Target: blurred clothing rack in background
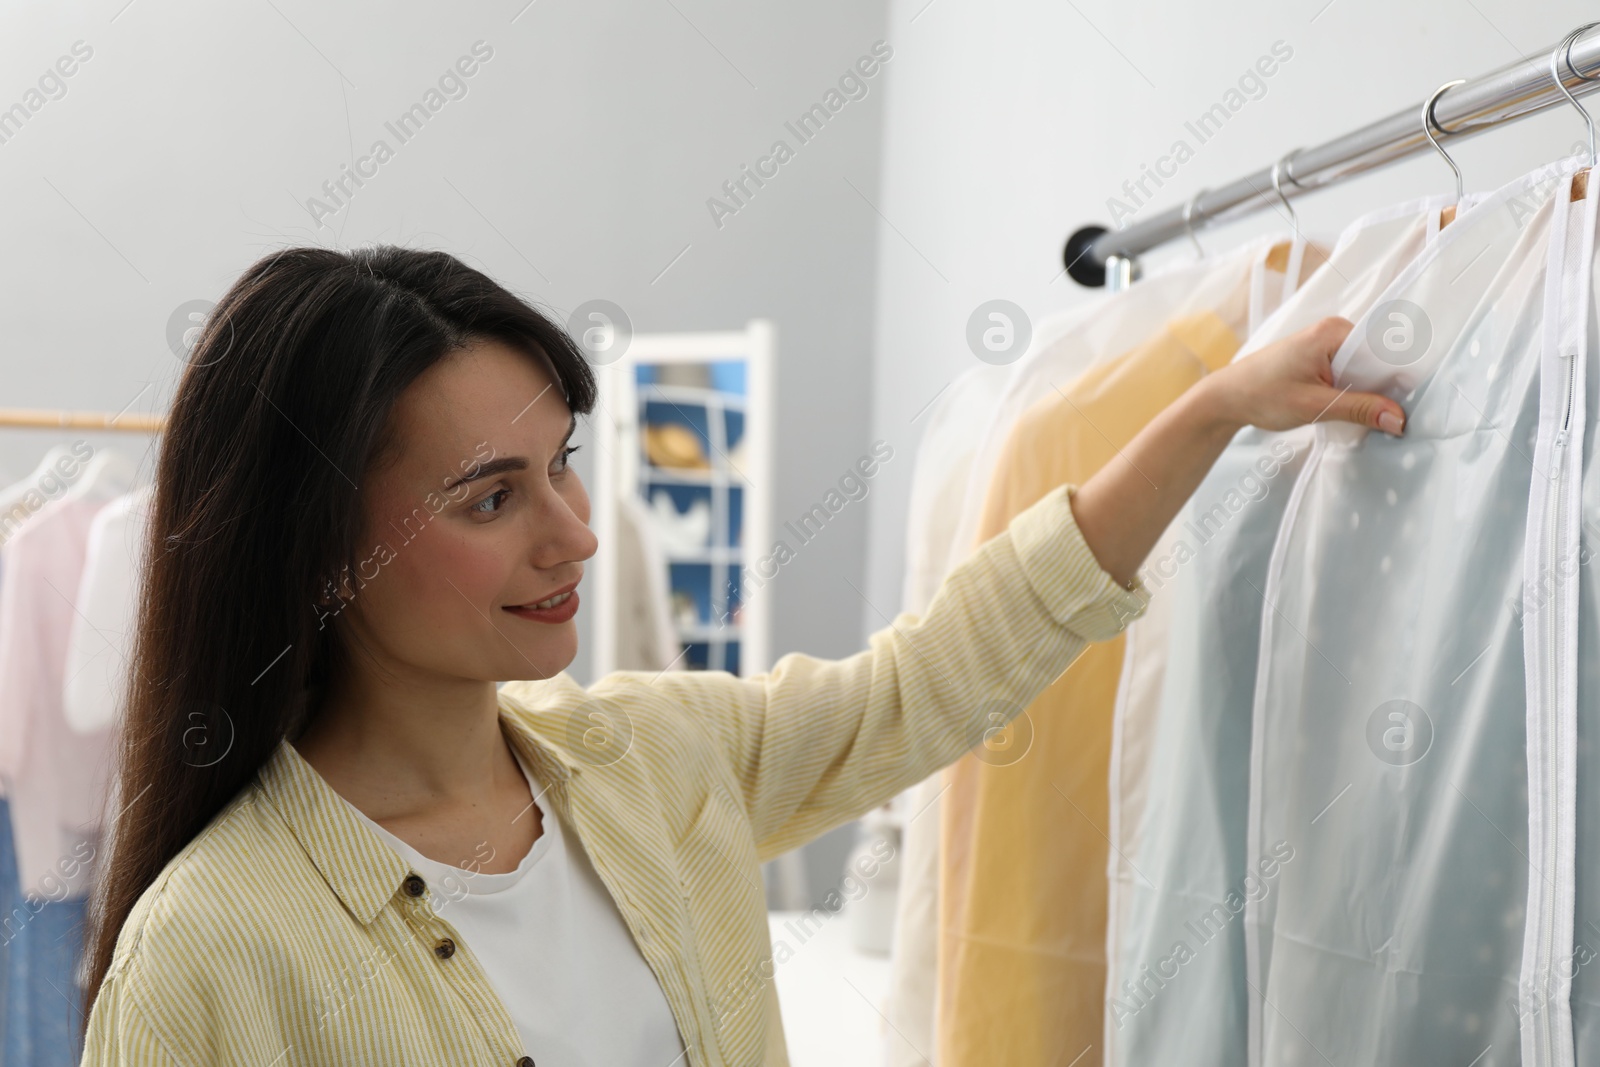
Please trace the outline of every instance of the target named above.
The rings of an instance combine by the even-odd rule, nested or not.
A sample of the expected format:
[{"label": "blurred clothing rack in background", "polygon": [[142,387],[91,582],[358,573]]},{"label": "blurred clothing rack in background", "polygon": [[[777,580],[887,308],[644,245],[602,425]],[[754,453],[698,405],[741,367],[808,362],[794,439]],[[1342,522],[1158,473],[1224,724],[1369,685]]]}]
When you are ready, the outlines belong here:
[{"label": "blurred clothing rack in background", "polygon": [[153,415],[41,409],[0,409],[0,428],[72,429],[158,433],[164,429],[166,417]]}]

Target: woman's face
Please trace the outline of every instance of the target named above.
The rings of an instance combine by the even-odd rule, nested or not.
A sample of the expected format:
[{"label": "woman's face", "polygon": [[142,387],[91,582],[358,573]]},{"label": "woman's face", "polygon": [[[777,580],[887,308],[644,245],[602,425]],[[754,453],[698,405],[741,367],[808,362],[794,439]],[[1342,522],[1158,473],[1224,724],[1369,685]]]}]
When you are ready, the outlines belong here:
[{"label": "woman's face", "polygon": [[[402,678],[436,675],[482,681],[550,677],[569,666],[577,652],[576,587],[598,543],[590,528],[588,495],[566,459],[574,421],[560,388],[546,364],[499,342],[485,341],[455,352],[433,365],[403,392],[393,411],[396,447],[388,462],[369,474],[361,488],[363,515],[354,596],[342,607],[340,624]],[[535,607],[565,593],[564,603]]]}]

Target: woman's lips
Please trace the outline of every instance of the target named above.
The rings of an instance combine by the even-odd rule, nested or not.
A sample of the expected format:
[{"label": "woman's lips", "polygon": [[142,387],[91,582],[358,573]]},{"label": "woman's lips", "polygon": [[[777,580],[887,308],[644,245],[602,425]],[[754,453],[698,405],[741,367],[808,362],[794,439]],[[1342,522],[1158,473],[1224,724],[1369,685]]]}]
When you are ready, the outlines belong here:
[{"label": "woman's lips", "polygon": [[551,624],[566,622],[575,616],[579,605],[579,598],[576,588],[576,582],[573,586],[539,602],[517,606],[507,606],[503,609],[519,617],[533,621]]}]

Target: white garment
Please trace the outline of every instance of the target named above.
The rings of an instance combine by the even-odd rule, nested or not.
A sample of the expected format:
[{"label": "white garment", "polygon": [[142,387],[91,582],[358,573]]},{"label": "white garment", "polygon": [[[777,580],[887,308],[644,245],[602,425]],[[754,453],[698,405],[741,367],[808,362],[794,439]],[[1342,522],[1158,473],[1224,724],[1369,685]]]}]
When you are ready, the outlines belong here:
[{"label": "white garment", "polygon": [[[1146,616],[1128,627],[1113,735],[1108,910],[1107,1065],[1183,1062],[1242,1063],[1245,1055],[1246,995],[1243,928],[1236,912],[1199,947],[1191,929],[1244,878],[1250,719],[1265,568],[1286,501],[1310,443],[1309,428],[1274,434],[1248,427],[1235,436],[1147,560],[1143,578],[1156,592]],[[1240,359],[1329,315],[1359,316],[1437,231],[1442,197],[1377,211],[1352,223],[1340,237],[1326,265],[1309,279],[1248,338],[1234,359]],[[1156,980],[1180,939],[1197,951],[1175,981]]]},{"label": "white garment", "polygon": [[680,668],[683,648],[672,620],[668,566],[657,538],[655,526],[642,501],[632,494],[620,494],[617,501],[616,558],[618,567],[616,624],[614,669],[660,671]]},{"label": "white garment", "polygon": [[[901,610],[919,615],[924,612],[957,558],[954,539],[972,460],[1012,373],[1012,366],[979,364],[964,371],[929,405],[916,455],[907,518],[906,563]],[[885,1035],[885,1067],[927,1067],[934,1054],[937,981],[937,940],[941,771],[897,797],[900,828],[900,874],[885,1014],[890,1025]]]},{"label": "white garment", "polygon": [[1322,422],[1288,504],[1268,568],[1253,719],[1248,858],[1293,849],[1269,892],[1244,907],[1250,998],[1249,1062],[1283,1066],[1323,1056],[1340,1063],[1437,1063],[1512,1062],[1520,1025],[1551,1019],[1552,1007],[1518,999],[1524,939],[1530,893],[1528,826],[1531,736],[1522,623],[1525,539],[1541,419],[1540,384],[1553,192],[1565,199],[1570,160],[1520,178],[1455,219],[1396,280],[1356,326],[1332,363],[1336,386],[1386,394],[1408,408],[1405,436],[1395,439],[1354,424]]},{"label": "white garment", "polygon": [[0,584],[0,779],[4,779],[15,843],[19,885],[23,892],[55,900],[82,896],[91,884],[109,784],[113,734],[109,729],[85,736],[68,730],[62,703],[67,646],[75,614],[73,600],[83,568],[91,521],[107,500],[94,494],[80,497],[65,495],[44,505],[5,543],[4,582]]},{"label": "white garment", "polygon": [[[636,945],[613,900],[579,842],[550,807],[531,771],[516,757],[542,816],[543,832],[513,872],[489,874],[429,859],[351,805],[360,818],[414,867],[432,888],[430,899],[437,914],[454,928],[457,952],[472,952],[514,1019],[528,1055],[541,1067],[666,1067],[684,1062],[684,1047],[662,989]],[[463,863],[486,862],[484,857],[467,856]]]},{"label": "white garment", "polygon": [[153,487],[147,486],[112,500],[94,516],[89,529],[86,560],[77,592],[76,610],[68,645],[64,699],[66,720],[75,733],[90,734],[121,722],[126,705],[129,662],[135,630],[139,573],[148,530],[149,506]]}]

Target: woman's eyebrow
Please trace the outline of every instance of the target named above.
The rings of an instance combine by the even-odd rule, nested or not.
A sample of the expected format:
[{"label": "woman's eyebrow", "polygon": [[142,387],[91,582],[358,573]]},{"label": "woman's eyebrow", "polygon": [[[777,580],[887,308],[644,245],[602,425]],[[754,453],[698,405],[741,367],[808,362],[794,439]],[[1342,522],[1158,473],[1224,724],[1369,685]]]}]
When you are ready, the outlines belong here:
[{"label": "woman's eyebrow", "polygon": [[[442,487],[447,492],[458,486],[511,470],[526,470],[530,463],[525,457],[511,456],[490,460],[476,466],[472,473],[451,479]],[[576,414],[570,418],[568,432],[562,442],[563,448],[574,434],[577,426]]]},{"label": "woman's eyebrow", "polygon": [[530,465],[526,458],[518,456],[510,456],[493,459],[476,466],[473,472],[450,480],[444,486],[444,491],[448,492],[457,486],[508,471],[525,469]]}]

